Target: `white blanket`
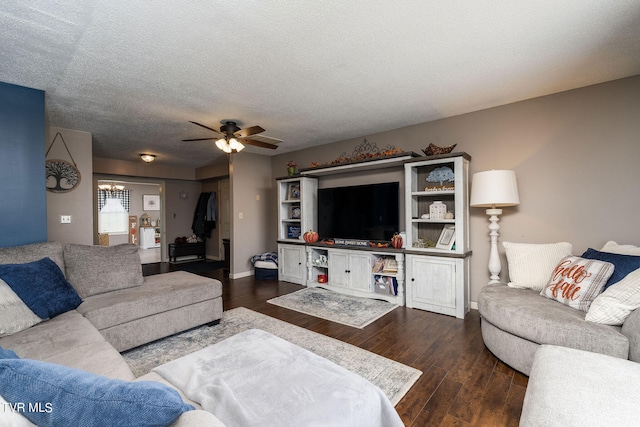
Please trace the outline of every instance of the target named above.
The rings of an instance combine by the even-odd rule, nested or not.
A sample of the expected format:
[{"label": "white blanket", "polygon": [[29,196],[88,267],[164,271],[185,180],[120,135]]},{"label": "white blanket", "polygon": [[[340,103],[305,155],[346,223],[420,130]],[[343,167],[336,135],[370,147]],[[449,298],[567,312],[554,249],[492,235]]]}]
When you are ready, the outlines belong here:
[{"label": "white blanket", "polygon": [[186,396],[211,412],[229,427],[238,426],[323,426],[402,427],[403,423],[391,403],[381,390],[365,379],[326,359],[262,330],[250,329],[209,347],[153,369],[182,391]]}]

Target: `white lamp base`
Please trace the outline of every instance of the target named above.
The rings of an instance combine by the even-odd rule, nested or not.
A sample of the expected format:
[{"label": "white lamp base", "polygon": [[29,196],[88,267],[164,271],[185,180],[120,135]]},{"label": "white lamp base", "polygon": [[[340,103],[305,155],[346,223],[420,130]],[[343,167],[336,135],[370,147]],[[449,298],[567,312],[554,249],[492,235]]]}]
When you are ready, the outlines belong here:
[{"label": "white lamp base", "polygon": [[498,223],[499,217],[502,213],[502,209],[493,208],[486,210],[486,214],[489,215],[490,245],[490,250],[488,267],[490,274],[490,279],[489,284],[495,284],[500,283],[501,262],[500,261],[497,242],[499,234],[498,231],[500,227]]}]

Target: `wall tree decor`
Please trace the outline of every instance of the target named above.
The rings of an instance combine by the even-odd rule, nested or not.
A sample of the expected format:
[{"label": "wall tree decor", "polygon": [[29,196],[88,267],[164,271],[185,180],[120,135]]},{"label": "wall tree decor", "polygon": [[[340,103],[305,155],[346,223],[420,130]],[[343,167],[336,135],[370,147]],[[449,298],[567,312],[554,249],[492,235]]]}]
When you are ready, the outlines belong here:
[{"label": "wall tree decor", "polygon": [[71,162],[64,160],[56,159],[46,160],[45,164],[46,170],[46,190],[56,193],[62,193],[71,191],[79,185],[81,178],[80,172],[60,132],[57,132],[54,138],[46,153],[45,159],[59,136],[70,158]]}]

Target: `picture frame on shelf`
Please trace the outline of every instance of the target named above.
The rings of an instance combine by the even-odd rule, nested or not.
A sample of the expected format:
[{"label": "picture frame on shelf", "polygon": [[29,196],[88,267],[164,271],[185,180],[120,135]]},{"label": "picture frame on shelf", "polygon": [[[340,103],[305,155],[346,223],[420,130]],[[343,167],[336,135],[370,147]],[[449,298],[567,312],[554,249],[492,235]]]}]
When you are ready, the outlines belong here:
[{"label": "picture frame on shelf", "polygon": [[297,205],[293,205],[295,206],[290,206],[289,211],[289,218],[292,219],[301,219],[301,207]]},{"label": "picture frame on shelf", "polygon": [[455,243],[455,225],[445,225],[439,237],[435,247],[439,249],[451,250]]},{"label": "picture frame on shelf", "polygon": [[290,183],[288,187],[288,199],[291,200],[299,200],[300,198],[300,184],[298,183]]}]

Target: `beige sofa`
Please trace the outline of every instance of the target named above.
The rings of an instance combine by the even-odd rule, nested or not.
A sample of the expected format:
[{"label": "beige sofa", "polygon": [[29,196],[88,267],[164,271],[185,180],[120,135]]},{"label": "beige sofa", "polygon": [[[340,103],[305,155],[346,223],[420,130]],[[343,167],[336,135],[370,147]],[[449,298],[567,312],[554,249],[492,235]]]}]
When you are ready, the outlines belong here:
[{"label": "beige sofa", "polygon": [[[83,300],[78,307],[18,332],[0,337],[0,346],[14,351],[22,358],[35,359],[59,364],[112,378],[127,380],[136,380],[120,352],[196,326],[219,321],[222,315],[222,287],[220,281],[185,272],[171,272],[143,278],[136,245],[124,245],[108,248],[95,246],[63,245],[57,242],[45,242],[10,248],[0,248],[0,264],[22,264],[48,257],[57,264]],[[185,412],[173,425],[178,426],[217,426],[222,425],[213,414],[200,410]],[[138,379],[164,381],[154,372]],[[198,405],[182,397],[198,409]]]}]

